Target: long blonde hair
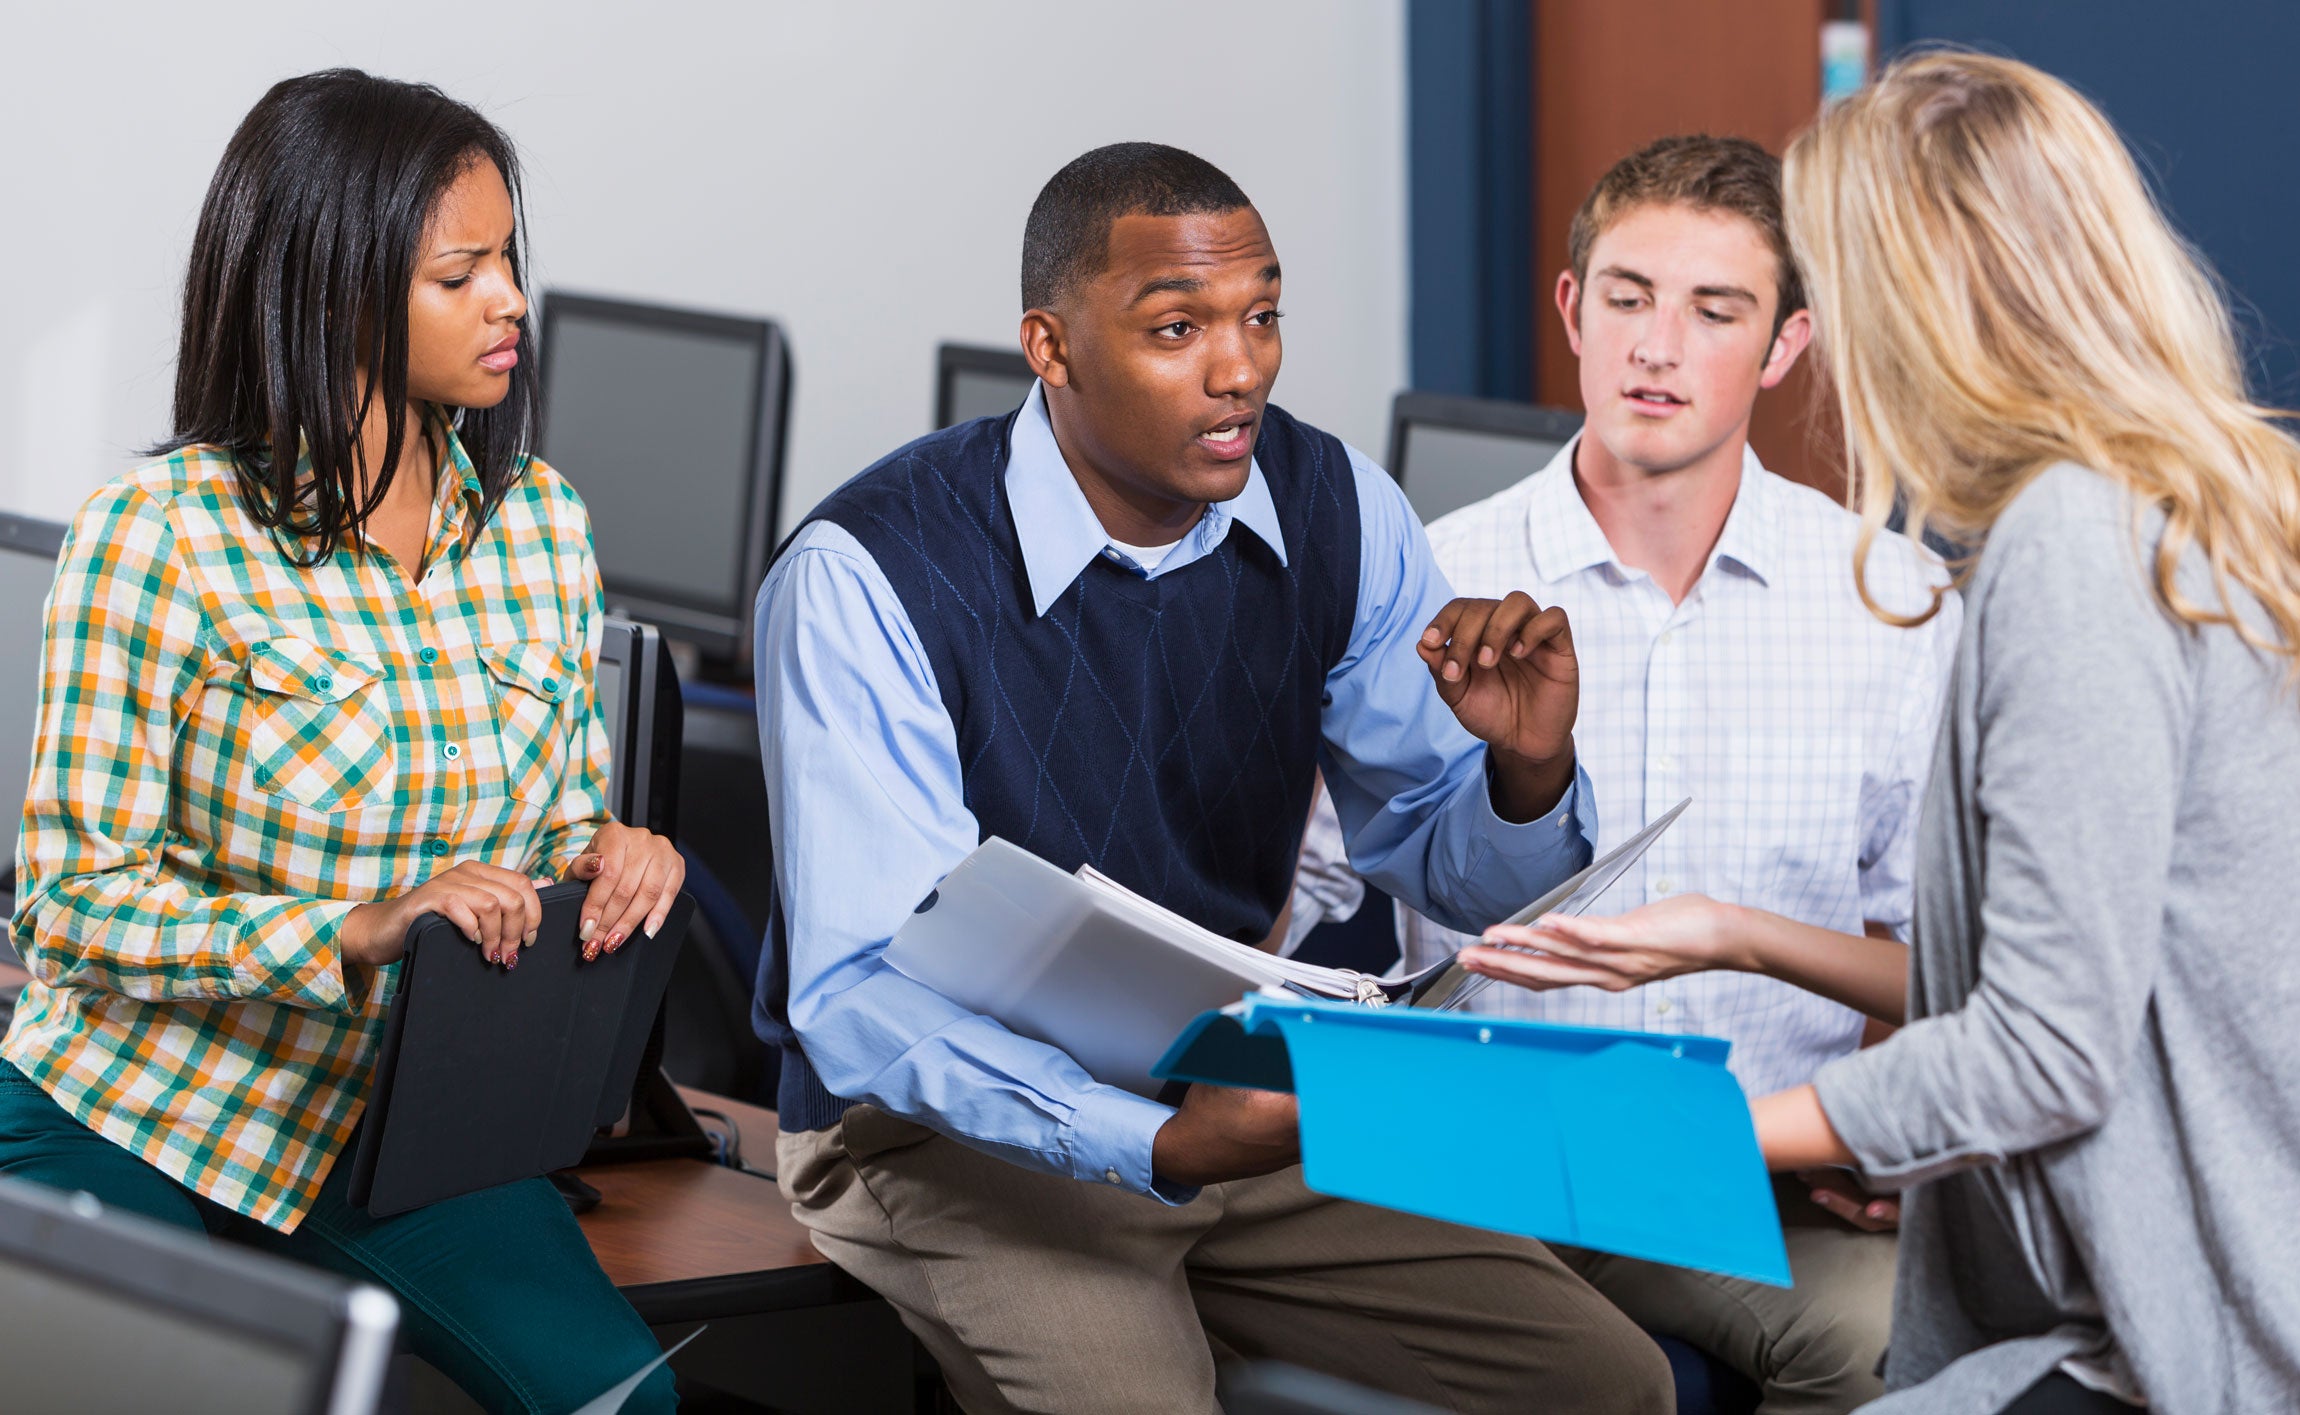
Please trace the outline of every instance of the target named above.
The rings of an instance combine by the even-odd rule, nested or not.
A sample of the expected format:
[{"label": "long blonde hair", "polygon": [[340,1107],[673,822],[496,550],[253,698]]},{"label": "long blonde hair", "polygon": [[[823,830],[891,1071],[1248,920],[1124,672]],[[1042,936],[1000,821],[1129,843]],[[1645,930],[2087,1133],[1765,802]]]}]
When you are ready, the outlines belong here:
[{"label": "long blonde hair", "polygon": [[[1872,86],[1836,105],[1790,145],[1783,174],[1791,235],[1845,427],[1849,501],[1864,515],[1855,573],[1871,611],[1895,623],[1922,621],[1885,612],[1869,594],[1864,573],[1873,539],[1904,492],[1912,535],[1929,523],[1968,543],[1976,541],[2038,472],[2065,459],[2113,478],[2168,518],[2152,569],[2165,607],[2188,625],[2225,624],[2300,674],[2300,449],[2272,412],[2249,401],[2225,303],[2211,275],[2165,221],[2112,125],[2068,85],[2019,61],[1939,50],[1894,63]],[[2209,564],[2220,603],[2199,605],[2178,588],[2174,572],[2192,544]],[[2271,633],[2232,613],[2232,583],[2265,609]]]}]

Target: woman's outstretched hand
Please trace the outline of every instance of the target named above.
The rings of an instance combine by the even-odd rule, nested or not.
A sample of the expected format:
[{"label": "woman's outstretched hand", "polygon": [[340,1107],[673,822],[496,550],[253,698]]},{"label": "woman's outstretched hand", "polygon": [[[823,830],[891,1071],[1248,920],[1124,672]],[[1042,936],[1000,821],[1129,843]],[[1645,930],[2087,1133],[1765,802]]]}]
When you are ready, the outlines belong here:
[{"label": "woman's outstretched hand", "polygon": [[1681,974],[1714,969],[1747,969],[1751,963],[1740,954],[1741,927],[1733,907],[1702,895],[1685,893],[1612,917],[1547,915],[1531,926],[1500,925],[1486,931],[1484,944],[1464,949],[1460,957],[1467,970],[1534,990],[1587,985],[1615,992]]}]

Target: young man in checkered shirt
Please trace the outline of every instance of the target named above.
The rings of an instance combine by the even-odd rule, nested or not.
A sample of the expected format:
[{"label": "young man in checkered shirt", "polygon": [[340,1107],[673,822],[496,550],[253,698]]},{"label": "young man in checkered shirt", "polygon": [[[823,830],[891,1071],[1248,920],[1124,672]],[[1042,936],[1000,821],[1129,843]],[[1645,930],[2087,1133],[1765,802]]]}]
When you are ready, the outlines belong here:
[{"label": "young man in checkered shirt", "polygon": [[[1600,850],[1611,848],[1688,795],[1694,805],[1608,895],[1609,911],[1693,891],[1846,931],[1906,933],[1914,827],[1960,612],[1954,601],[1922,628],[1893,629],[1870,614],[1850,571],[1859,518],[1822,495],[1767,472],[1746,444],[1754,399],[1786,378],[1812,332],[1782,226],[1778,162],[1744,140],[1686,136],[1653,143],[1607,172],[1578,211],[1555,301],[1578,359],[1584,431],[1533,477],[1429,526],[1432,549],[1458,595],[1525,590],[1573,622],[1582,696],[1576,747],[1596,786]],[[1888,1327],[1897,1210],[1838,1175],[1781,1176],[1776,1188],[1796,1286],[1790,1290],[1560,1246],[1570,1265],[1644,1327],[1698,1346],[1760,1383],[1765,1415],[1847,1410],[1883,1392],[1876,1370]],[[1473,1006],[1502,1015],[1729,1038],[1735,1073],[1752,1095],[1793,1085],[1861,1043],[1864,1019],[1850,1010],[1769,978],[1714,972],[1632,987],[1601,977],[1550,992],[1488,987]],[[1946,570],[1903,537],[1886,536],[1869,557],[1868,591],[1889,609],[1925,609]],[[1295,938],[1333,908],[1333,873],[1347,843],[1322,805],[1297,889]],[[1400,909],[1404,964],[1414,968],[1474,941]]]}]

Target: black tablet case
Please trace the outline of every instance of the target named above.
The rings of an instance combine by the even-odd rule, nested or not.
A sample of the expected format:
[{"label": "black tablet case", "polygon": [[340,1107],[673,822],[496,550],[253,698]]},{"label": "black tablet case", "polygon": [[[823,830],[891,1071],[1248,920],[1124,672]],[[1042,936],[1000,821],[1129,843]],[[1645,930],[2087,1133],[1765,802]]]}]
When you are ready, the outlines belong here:
[{"label": "black tablet case", "polygon": [[614,1123],[630,1101],[637,1069],[695,905],[683,892],[654,939],[635,932],[616,952],[585,963],[578,938],[585,883],[562,883],[539,890],[543,908],[537,941],[523,950],[515,970],[490,964],[457,927],[439,915],[425,915],[412,927],[373,1073],[374,1081],[353,1162],[348,1199],[380,1218],[455,1196],[572,1166],[581,1161],[597,1128]]}]

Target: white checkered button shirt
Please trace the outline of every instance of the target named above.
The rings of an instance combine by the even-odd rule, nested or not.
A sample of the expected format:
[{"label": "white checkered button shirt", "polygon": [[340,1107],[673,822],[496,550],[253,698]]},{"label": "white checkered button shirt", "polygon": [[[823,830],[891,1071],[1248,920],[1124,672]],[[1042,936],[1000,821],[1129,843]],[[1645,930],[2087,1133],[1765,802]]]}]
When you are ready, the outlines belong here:
[{"label": "white checkered button shirt", "polygon": [[[1681,892],[1697,892],[1850,933],[1872,919],[1905,932],[1911,916],[1911,871],[1916,818],[1962,611],[1954,596],[1928,624],[1908,631],[1879,622],[1860,601],[1850,569],[1859,519],[1821,494],[1777,477],[1746,453],[1740,491],[1702,577],[1680,605],[1644,573],[1621,564],[1575,488],[1570,443],[1543,471],[1496,496],[1443,517],[1428,529],[1438,562],[1459,595],[1497,597],[1519,588],[1569,613],[1582,677],[1576,748],[1596,787],[1600,851],[1609,850],[1689,795],[1694,804],[1597,906],[1609,915]],[[1485,989],[1473,1007],[1504,1015],[1575,1024],[1722,1036],[1733,1042],[1731,1069],[1752,1095],[1804,1083],[1823,1062],[1856,1048],[1864,1022],[1856,1012],[1770,978],[1720,972],[1690,975],[1615,994],[1585,987],[1538,993],[1500,984]],[[1882,534],[1869,557],[1870,591],[1888,609],[1921,610],[1946,571],[1904,537]],[[1405,966],[1418,967],[1473,941],[1400,908]]]}]

